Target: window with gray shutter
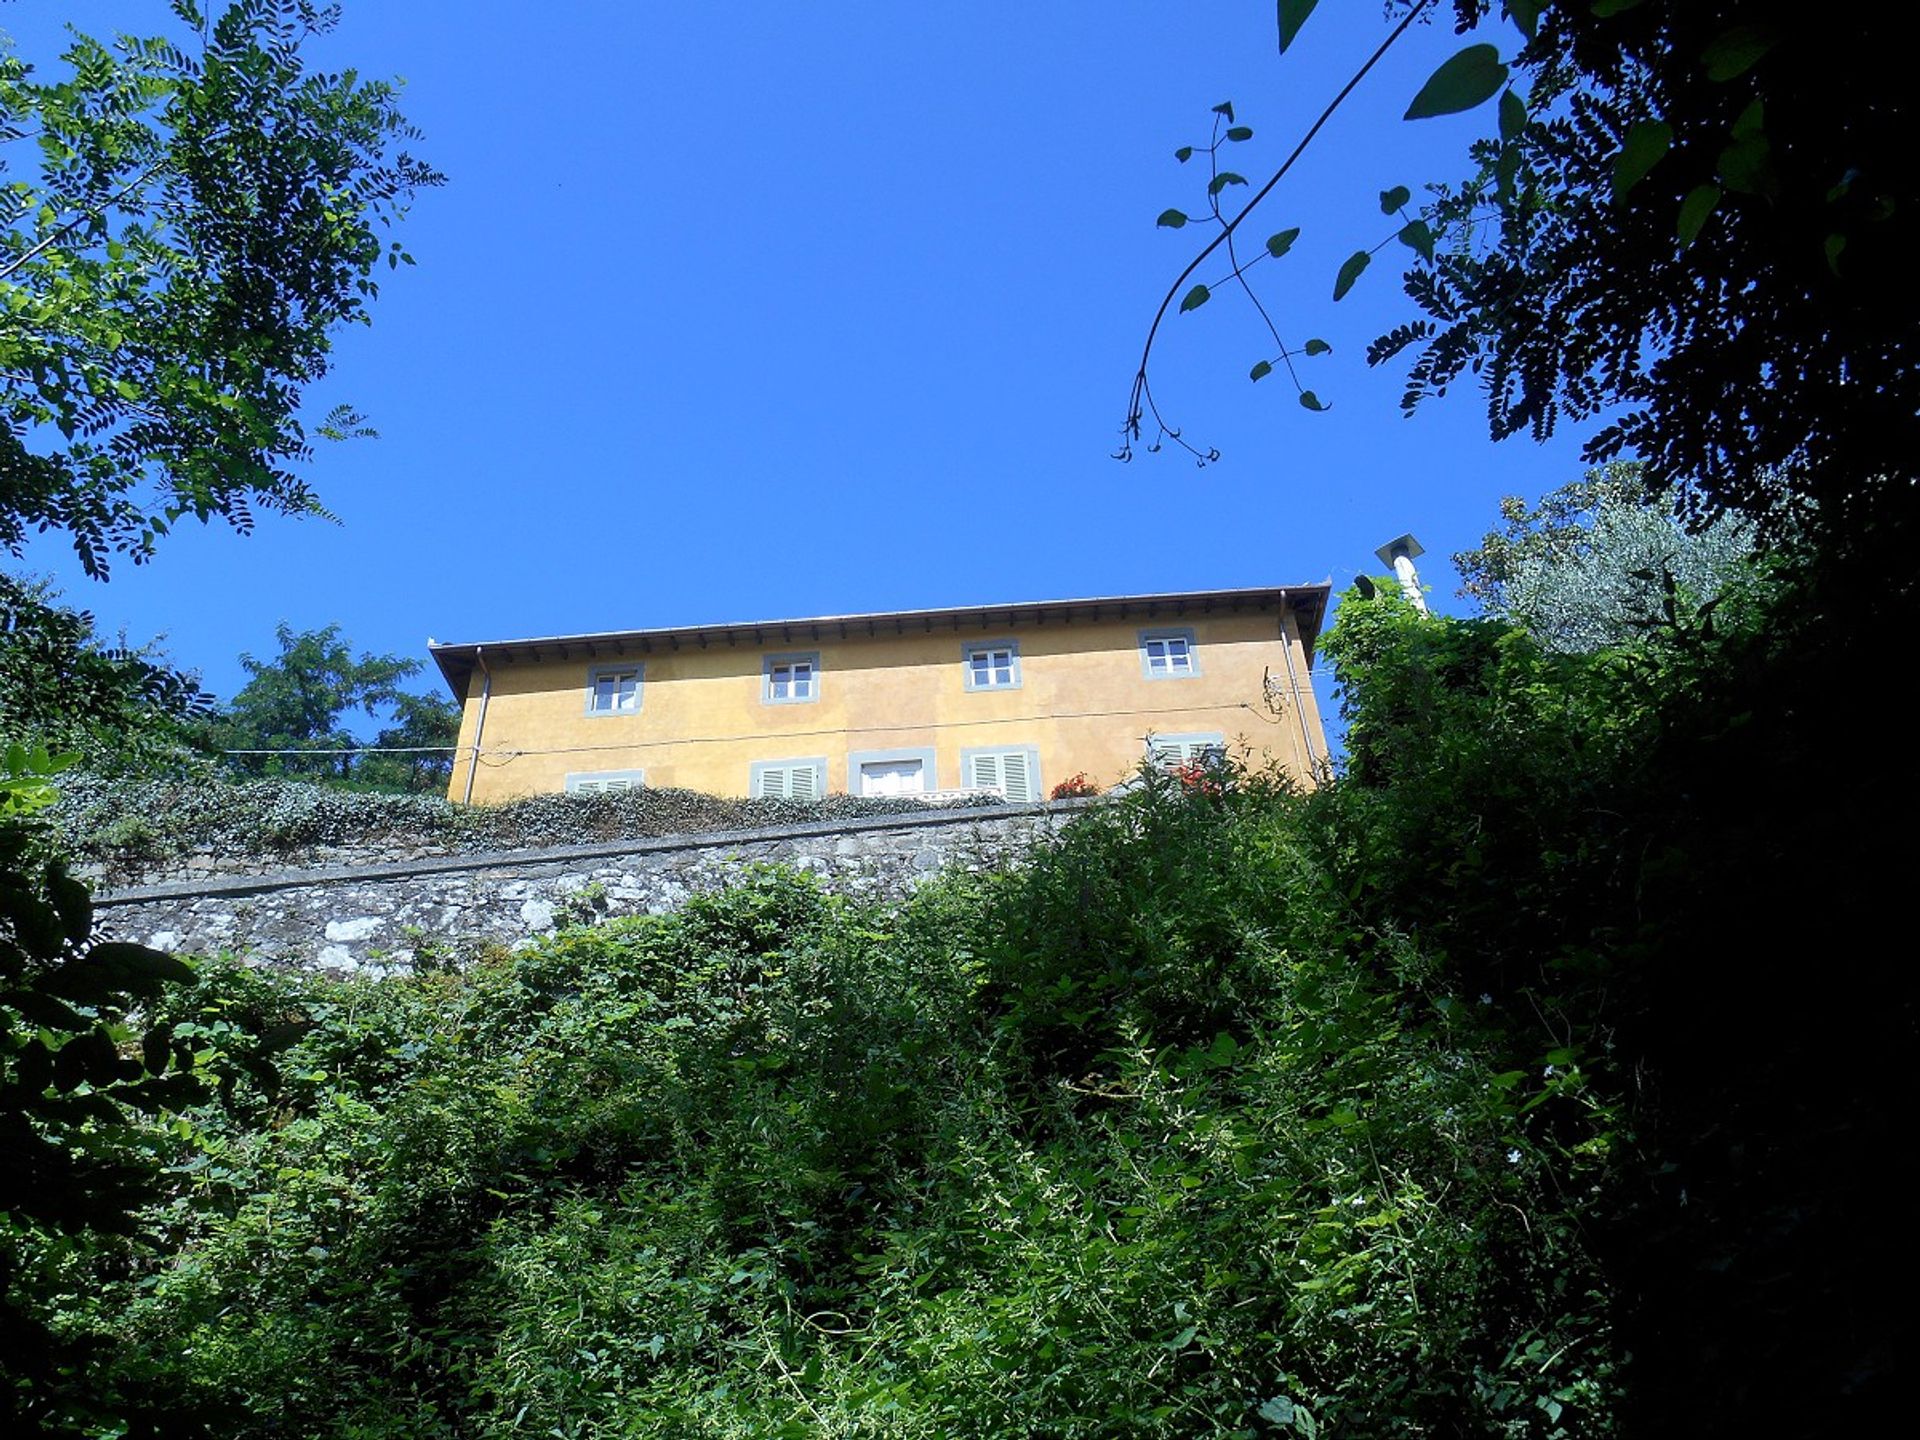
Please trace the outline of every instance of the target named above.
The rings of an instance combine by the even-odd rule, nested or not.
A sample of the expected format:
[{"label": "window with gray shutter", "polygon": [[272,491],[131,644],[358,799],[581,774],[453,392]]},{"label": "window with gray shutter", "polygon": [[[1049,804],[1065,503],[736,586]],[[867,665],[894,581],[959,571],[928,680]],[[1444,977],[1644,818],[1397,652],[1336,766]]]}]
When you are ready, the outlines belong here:
[{"label": "window with gray shutter", "polygon": [[995,749],[971,749],[962,752],[963,784],[969,788],[995,791],[1011,802],[1028,802],[1043,799],[1037,747],[1027,746]]},{"label": "window with gray shutter", "polygon": [[565,787],[568,794],[594,794],[619,793],[644,788],[644,771],[636,770],[570,773],[566,776]]},{"label": "window with gray shutter", "polygon": [[817,800],[825,794],[826,765],[824,759],[812,759],[754,763],[751,768],[750,794],[755,798]]}]

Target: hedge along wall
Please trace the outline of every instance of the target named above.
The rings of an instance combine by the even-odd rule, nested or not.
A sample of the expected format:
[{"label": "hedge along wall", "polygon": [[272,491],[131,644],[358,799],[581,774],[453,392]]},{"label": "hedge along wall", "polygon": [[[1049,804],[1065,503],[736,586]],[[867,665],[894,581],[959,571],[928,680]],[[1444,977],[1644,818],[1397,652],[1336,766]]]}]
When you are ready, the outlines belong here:
[{"label": "hedge along wall", "polygon": [[[728,798],[675,789],[644,789],[617,794],[535,796],[500,805],[461,806],[436,796],[357,792],[287,780],[237,782],[213,775],[138,780],[69,773],[59,779],[60,798],[49,814],[78,872],[97,884],[122,887],[232,875],[272,876],[294,868],[372,866],[394,861],[748,830],[884,815],[924,815],[927,805],[911,798],[828,796],[816,801]],[[1000,810],[1005,803],[991,795],[952,803],[963,808]]]},{"label": "hedge along wall", "polygon": [[949,865],[980,869],[1004,864],[1049,835],[1085,801],[1056,803],[848,817],[725,832],[440,856],[140,885],[96,894],[94,906],[104,932],[181,954],[232,952],[262,962],[336,973],[385,972],[434,962],[483,943],[516,945],[569,920],[667,911],[695,892],[723,887],[750,865],[783,864],[815,874],[830,891],[898,896]]}]

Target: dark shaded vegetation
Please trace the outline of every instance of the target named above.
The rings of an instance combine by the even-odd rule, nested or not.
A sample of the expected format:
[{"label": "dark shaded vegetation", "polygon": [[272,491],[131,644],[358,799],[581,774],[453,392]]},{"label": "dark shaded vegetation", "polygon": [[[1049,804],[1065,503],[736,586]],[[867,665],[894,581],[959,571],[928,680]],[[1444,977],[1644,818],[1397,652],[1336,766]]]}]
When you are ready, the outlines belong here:
[{"label": "dark shaded vegetation", "polygon": [[[133,1122],[157,1199],[132,1217],[131,1238],[63,1242],[65,1286],[23,1282],[14,1304],[91,1356],[82,1388],[194,1433],[679,1435],[1851,1433],[1889,1401],[1899,1354],[1868,1318],[1897,1263],[1858,1241],[1883,1202],[1884,1145],[1907,1105],[1912,986],[1881,938],[1906,857],[1861,843],[1867,789],[1911,780],[1911,768],[1808,779],[1860,697],[1865,627],[1846,633],[1807,574],[1775,559],[1705,603],[1676,585],[1642,639],[1585,652],[1549,648],[1507,623],[1422,618],[1387,588],[1347,596],[1328,649],[1349,696],[1350,773],[1310,796],[1228,768],[1106,801],[1012,873],[939,880],[899,908],[832,899],[781,871],[667,917],[576,928],[525,952],[384,982],[322,983],[211,961],[159,1013],[220,1099],[166,1123]],[[75,1380],[30,1384],[23,1414],[71,1422]],[[16,1219],[15,1254],[45,1256],[48,1233]]]}]

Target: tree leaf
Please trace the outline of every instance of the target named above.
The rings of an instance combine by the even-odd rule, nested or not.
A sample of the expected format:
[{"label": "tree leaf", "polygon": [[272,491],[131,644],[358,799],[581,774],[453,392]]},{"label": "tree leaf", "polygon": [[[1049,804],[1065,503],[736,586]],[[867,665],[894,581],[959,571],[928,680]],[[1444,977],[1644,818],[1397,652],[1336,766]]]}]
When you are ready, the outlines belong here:
[{"label": "tree leaf", "polygon": [[1263,360],[1254,365],[1249,373],[1249,379],[1256,382],[1272,372],[1273,367],[1270,362]]},{"label": "tree leaf", "polygon": [[1532,40],[1537,35],[1538,19],[1542,6],[1538,0],[1507,0],[1505,8],[1507,13],[1528,40]]},{"label": "tree leaf", "polygon": [[1235,119],[1232,101],[1225,101],[1213,107],[1211,112],[1225,116],[1231,124]]},{"label": "tree leaf", "polygon": [[1323,412],[1331,408],[1320,400],[1312,390],[1305,390],[1300,393],[1299,400],[1303,407],[1316,412]]},{"label": "tree leaf", "polygon": [[1157,220],[1157,225],[1162,227],[1179,229],[1189,223],[1189,217],[1179,210],[1170,208],[1162,212]]},{"label": "tree leaf", "polygon": [[1359,249],[1342,264],[1337,275],[1333,295],[1335,301],[1341,300],[1369,265],[1371,257],[1370,252]]},{"label": "tree leaf", "polygon": [[1503,141],[1510,142],[1517,139],[1523,133],[1528,117],[1526,103],[1512,87],[1508,87],[1501,95],[1498,113],[1500,134]]},{"label": "tree leaf", "polygon": [[1270,236],[1266,242],[1267,253],[1273,258],[1283,257],[1290,249],[1301,232],[1299,227],[1292,227]]},{"label": "tree leaf", "polygon": [[1277,17],[1279,52],[1284,54],[1316,7],[1318,0],[1277,0]]},{"label": "tree leaf", "polygon": [[1838,276],[1840,256],[1847,244],[1847,238],[1844,234],[1834,233],[1827,236],[1823,247],[1827,265],[1831,272]]},{"label": "tree leaf", "polygon": [[1418,253],[1425,261],[1432,262],[1435,254],[1435,238],[1427,221],[1416,219],[1405,226],[1398,232],[1397,237],[1401,242]]},{"label": "tree leaf", "polygon": [[1190,159],[1193,153],[1193,146],[1184,146],[1177,149],[1174,153],[1177,161],[1184,163]]},{"label": "tree leaf", "polygon": [[1390,216],[1396,213],[1410,201],[1410,190],[1405,185],[1392,187],[1379,193],[1379,202],[1382,213]]},{"label": "tree leaf", "polygon": [[1410,120],[1435,117],[1469,110],[1491,98],[1508,80],[1508,68],[1499,58],[1497,49],[1492,45],[1483,43],[1466,47],[1438,67],[1412,101],[1403,118]]},{"label": "tree leaf", "polygon": [[1766,195],[1778,190],[1777,177],[1771,163],[1771,145],[1763,133],[1739,140],[1720,153],[1716,164],[1717,173],[1727,189],[1739,193]]},{"label": "tree leaf", "polygon": [[1229,185],[1237,184],[1244,185],[1248,183],[1244,176],[1230,171],[1221,171],[1213,177],[1209,184],[1208,190],[1209,196],[1216,196]]},{"label": "tree leaf", "polygon": [[1682,202],[1677,223],[1677,234],[1683,246],[1690,246],[1698,236],[1722,196],[1720,186],[1712,184],[1703,184],[1692,189]]},{"label": "tree leaf", "polygon": [[1746,72],[1777,43],[1777,36],[1756,26],[1735,26],[1721,34],[1708,44],[1702,54],[1709,80],[1720,82],[1732,79]]},{"label": "tree leaf", "polygon": [[1304,353],[1309,356],[1315,356],[1332,352],[1332,346],[1322,338],[1312,338],[1307,341],[1304,347]]},{"label": "tree leaf", "polygon": [[110,941],[91,947],[86,958],[89,963],[110,967],[123,977],[129,979],[138,977],[178,983],[191,983],[197,975],[190,965],[168,953],[140,944]]},{"label": "tree leaf", "polygon": [[1235,126],[1228,129],[1225,133],[1225,138],[1230,141],[1243,142],[1251,139],[1254,133],[1251,127],[1245,126]]},{"label": "tree leaf", "polygon": [[1180,312],[1184,313],[1198,308],[1210,299],[1210,291],[1205,284],[1196,284],[1181,301],[1179,308]]},{"label": "tree leaf", "polygon": [[1672,139],[1672,128],[1664,120],[1640,121],[1630,127],[1614,164],[1613,195],[1616,202],[1626,195],[1669,151]]}]

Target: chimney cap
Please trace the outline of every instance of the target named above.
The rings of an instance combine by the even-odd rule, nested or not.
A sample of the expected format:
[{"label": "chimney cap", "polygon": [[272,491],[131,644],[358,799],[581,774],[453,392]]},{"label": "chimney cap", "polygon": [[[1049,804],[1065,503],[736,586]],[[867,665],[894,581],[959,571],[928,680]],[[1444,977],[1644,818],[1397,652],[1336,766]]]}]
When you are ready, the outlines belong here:
[{"label": "chimney cap", "polygon": [[1412,560],[1424,554],[1424,549],[1411,533],[1406,533],[1388,542],[1376,550],[1375,554],[1382,564],[1391,567],[1396,559],[1403,555]]}]

